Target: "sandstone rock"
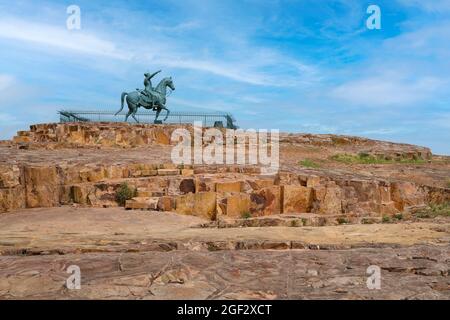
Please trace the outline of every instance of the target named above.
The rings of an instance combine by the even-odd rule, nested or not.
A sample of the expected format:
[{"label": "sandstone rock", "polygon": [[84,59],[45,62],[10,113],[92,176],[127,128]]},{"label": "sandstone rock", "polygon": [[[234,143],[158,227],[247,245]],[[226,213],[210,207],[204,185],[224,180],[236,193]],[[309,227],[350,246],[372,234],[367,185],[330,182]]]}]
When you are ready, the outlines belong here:
[{"label": "sandstone rock", "polygon": [[201,192],[207,192],[214,191],[216,190],[215,186],[215,182],[210,178],[197,177],[194,179],[195,183],[195,191],[196,193]]},{"label": "sandstone rock", "polygon": [[195,184],[194,179],[183,179],[180,184],[179,187],[180,190],[182,194],[193,193],[195,193]]},{"label": "sandstone rock", "polygon": [[251,187],[254,190],[259,190],[264,188],[273,186],[275,181],[273,180],[275,179],[257,179],[255,180],[247,180],[247,182]]},{"label": "sandstone rock", "polygon": [[216,193],[212,192],[201,192],[194,194],[190,193],[182,196],[177,196],[176,201],[176,212],[182,214],[198,216],[212,220],[215,220],[216,216]]},{"label": "sandstone rock", "polygon": [[21,143],[31,143],[33,141],[31,137],[29,136],[14,136],[13,138],[13,142],[16,143],[20,144]]},{"label": "sandstone rock", "polygon": [[73,124],[64,123],[54,124],[41,124],[30,126],[30,131],[26,132],[19,132],[14,140],[19,143],[59,143],[63,146],[90,146],[113,147],[135,147],[145,145],[153,145],[157,144],[164,145],[170,145],[170,140],[171,134],[175,129],[180,127],[189,129],[190,125],[167,125],[163,127],[149,124],[141,124],[133,125],[121,123],[92,123],[86,122]]},{"label": "sandstone rock", "polygon": [[421,205],[425,203],[426,195],[412,183],[406,182],[395,182],[391,184],[391,197],[394,202],[396,207],[399,211],[403,211],[406,208],[410,206]]},{"label": "sandstone rock", "polygon": [[153,191],[147,190],[149,189],[145,188],[140,187],[142,188],[137,188],[137,197],[152,197],[153,195]]},{"label": "sandstone rock", "polygon": [[261,174],[261,169],[260,167],[252,166],[246,166],[242,168],[241,168],[240,172],[247,174]]},{"label": "sandstone rock", "polygon": [[315,200],[319,202],[318,212],[324,214],[338,214],[342,213],[342,192],[340,188],[331,186],[326,187],[320,187],[314,188]]},{"label": "sandstone rock", "polygon": [[159,198],[155,198],[153,197],[149,198],[145,197],[136,197],[134,198],[126,201],[125,208],[125,209],[130,210],[134,209],[151,210],[157,210],[158,206]]},{"label": "sandstone rock", "polygon": [[241,192],[242,188],[242,182],[240,181],[236,181],[234,182],[217,182],[216,185],[216,192],[222,192],[220,193],[229,192],[233,192],[237,193]]},{"label": "sandstone rock", "polygon": [[26,207],[25,194],[24,190],[22,186],[18,186],[13,188],[0,188],[0,213],[14,210],[24,208]]},{"label": "sandstone rock", "polygon": [[299,177],[297,174],[288,172],[280,172],[278,176],[279,184],[284,185],[301,185]]},{"label": "sandstone rock", "polygon": [[87,205],[88,203],[88,197],[91,193],[95,192],[95,190],[94,186],[87,184],[81,184],[79,185],[73,185],[71,189],[73,202],[78,204]]},{"label": "sandstone rock", "polygon": [[272,187],[264,188],[258,191],[252,192],[250,196],[251,202],[251,206],[250,211],[252,215],[257,216],[263,216],[267,215],[280,214],[281,210],[281,197],[280,186],[274,186]]},{"label": "sandstone rock", "polygon": [[174,197],[166,196],[164,196],[159,198],[157,207],[159,211],[163,211],[168,212],[173,211],[175,207],[175,201]]},{"label": "sandstone rock", "polygon": [[228,196],[218,203],[218,211],[220,207],[220,214],[228,218],[241,218],[244,213],[250,213],[251,202],[249,194],[241,193],[239,194],[234,194]]},{"label": "sandstone rock", "polygon": [[21,175],[19,166],[15,165],[0,165],[0,188],[9,188],[16,187],[20,185],[20,177]]},{"label": "sandstone rock", "polygon": [[283,205],[282,212],[285,213],[304,213],[311,212],[312,203],[313,199],[313,192],[312,188],[300,186],[282,186],[282,201]]},{"label": "sandstone rock", "polygon": [[80,170],[79,174],[81,179],[81,182],[98,182],[104,180],[106,175],[105,174],[104,168],[102,167],[92,168],[86,167],[81,170]]},{"label": "sandstone rock", "polygon": [[164,176],[175,175],[179,175],[180,173],[181,172],[177,169],[158,169],[157,171],[159,176]]},{"label": "sandstone rock", "polygon": [[306,186],[311,188],[319,186],[321,183],[321,178],[317,176],[311,176],[307,178],[307,182]]},{"label": "sandstone rock", "polygon": [[194,196],[195,201],[193,211],[194,215],[212,220],[216,220],[216,193],[212,192],[205,192],[201,193],[196,193]]},{"label": "sandstone rock", "polygon": [[175,209],[177,213],[189,215],[193,215],[194,204],[195,198],[194,199],[194,194],[190,193],[181,196],[177,196],[175,202]]},{"label": "sandstone rock", "polygon": [[181,174],[184,176],[193,176],[194,174],[194,170],[192,169],[181,169]]},{"label": "sandstone rock", "polygon": [[26,205],[30,208],[58,206],[59,202],[60,187],[56,167],[24,167],[24,176],[26,188]]},{"label": "sandstone rock", "polygon": [[153,142],[157,144],[168,145],[170,145],[170,135],[162,129],[156,128],[153,132],[153,138],[154,138]]}]

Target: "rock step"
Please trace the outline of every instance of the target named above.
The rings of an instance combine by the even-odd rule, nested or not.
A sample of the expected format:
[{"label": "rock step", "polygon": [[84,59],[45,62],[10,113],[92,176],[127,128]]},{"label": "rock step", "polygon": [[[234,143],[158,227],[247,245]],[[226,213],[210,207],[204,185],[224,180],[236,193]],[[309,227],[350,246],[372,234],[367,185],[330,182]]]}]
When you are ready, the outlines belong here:
[{"label": "rock step", "polygon": [[[238,176],[243,180],[237,180],[237,175],[194,175],[190,177],[158,176],[154,177],[121,179],[92,185],[88,184],[72,186],[73,201],[80,204],[96,206],[106,206],[113,205],[116,190],[121,183],[128,182],[130,186],[137,189],[137,196],[127,201],[126,210],[154,210],[176,212],[181,214],[197,216],[212,220],[222,217],[233,219],[289,214],[313,213],[324,215],[345,215],[349,217],[363,217],[372,216],[381,217],[385,215],[392,216],[404,211],[409,207],[426,204],[425,194],[411,183],[379,183],[359,181],[335,181],[321,180],[316,177],[307,178],[304,182],[287,180],[279,177],[269,179],[255,176]],[[337,222],[346,223],[345,218],[340,218]],[[224,181],[225,177],[234,179],[234,181]],[[322,223],[313,221],[312,225]],[[279,184],[283,182],[292,184]]]},{"label": "rock step", "polygon": [[321,215],[315,214],[291,216],[287,214],[287,215],[272,216],[268,217],[263,217],[228,220],[220,219],[217,221],[197,226],[203,228],[228,228],[251,227],[309,227],[332,226],[348,224],[367,224],[382,223],[382,217],[337,215]]},{"label": "rock step", "polygon": [[[213,220],[218,216],[236,219],[245,216],[255,217],[310,212],[321,214],[341,214],[361,216],[371,214],[380,216],[397,214],[412,206],[423,205],[430,202],[441,203],[450,200],[450,189],[426,187],[407,182],[379,180],[375,181],[358,178],[335,178],[281,171],[275,177],[262,176],[258,167],[221,166],[176,166],[172,164],[138,164],[116,164],[89,166],[75,165],[31,166],[14,164],[8,165],[0,165],[0,212],[23,208],[51,207],[76,203],[80,205],[99,207],[117,206],[116,193],[121,183],[127,182],[131,188],[137,188],[137,196],[143,198],[164,197],[163,211],[175,211],[182,214],[201,216]],[[150,205],[145,201],[137,201],[133,206],[154,208],[154,204]]]},{"label": "rock step", "polygon": [[400,248],[401,244],[391,243],[371,243],[365,242],[350,244],[327,244],[315,243],[292,240],[262,240],[258,239],[252,240],[247,240],[232,240],[224,241],[220,240],[216,241],[153,241],[146,243],[139,242],[120,244],[115,243],[94,247],[71,247],[54,249],[22,247],[15,247],[11,249],[6,249],[0,250],[0,256],[38,256],[61,255],[92,253],[103,253],[158,252],[185,251],[213,251],[246,250],[326,250],[342,250],[372,248],[385,248],[389,249],[396,248]]}]

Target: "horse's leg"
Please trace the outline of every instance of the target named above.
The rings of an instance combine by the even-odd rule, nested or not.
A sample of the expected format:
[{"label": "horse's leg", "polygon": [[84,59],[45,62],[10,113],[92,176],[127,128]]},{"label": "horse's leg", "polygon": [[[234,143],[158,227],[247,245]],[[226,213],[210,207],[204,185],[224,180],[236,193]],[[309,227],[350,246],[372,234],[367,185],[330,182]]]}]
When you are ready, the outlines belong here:
[{"label": "horse's leg", "polygon": [[156,122],[160,114],[161,110],[161,109],[158,108],[157,113],[156,111],[156,116],[154,122]]},{"label": "horse's leg", "polygon": [[126,100],[128,107],[128,112],[125,118],[125,122],[127,122],[129,117],[133,112],[135,107],[134,106],[134,105],[130,100],[129,94],[126,98]]},{"label": "horse's leg", "polygon": [[170,113],[170,110],[164,106],[162,106],[162,110],[163,109],[167,112],[165,117],[163,121],[166,121]]},{"label": "horse's leg", "polygon": [[127,122],[129,117],[132,113],[132,112],[133,111],[129,110],[125,118],[125,122]]},{"label": "horse's leg", "polygon": [[136,114],[138,110],[138,108],[137,106],[135,110],[132,114],[132,116],[137,123],[139,123],[138,119],[135,117]]}]

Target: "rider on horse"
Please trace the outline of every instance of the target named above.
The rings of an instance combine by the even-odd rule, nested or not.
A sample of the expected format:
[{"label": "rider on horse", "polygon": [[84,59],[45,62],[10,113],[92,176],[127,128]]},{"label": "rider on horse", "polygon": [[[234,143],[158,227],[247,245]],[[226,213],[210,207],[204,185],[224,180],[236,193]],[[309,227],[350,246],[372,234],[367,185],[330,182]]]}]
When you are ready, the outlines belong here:
[{"label": "rider on horse", "polygon": [[153,88],[151,80],[154,76],[161,72],[161,70],[160,70],[152,74],[146,73],[144,75],[145,78],[144,81],[145,90],[141,90],[137,89],[144,97],[142,97],[144,101],[148,103],[153,106],[153,110],[154,108],[155,110],[156,106],[152,104],[154,103],[154,99],[153,98],[158,92]]}]

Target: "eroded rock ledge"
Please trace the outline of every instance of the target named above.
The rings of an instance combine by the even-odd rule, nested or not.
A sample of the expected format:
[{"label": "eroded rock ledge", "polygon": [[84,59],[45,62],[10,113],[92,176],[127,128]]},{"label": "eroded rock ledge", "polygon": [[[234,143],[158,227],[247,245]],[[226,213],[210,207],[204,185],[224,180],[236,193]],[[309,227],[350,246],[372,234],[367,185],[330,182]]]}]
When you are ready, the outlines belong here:
[{"label": "eroded rock ledge", "polygon": [[[292,163],[285,164],[285,154],[294,154],[294,158],[307,147],[318,147],[320,152],[332,150],[340,152],[363,152],[390,159],[431,159],[430,149],[409,145],[384,142],[355,137],[326,135],[294,134],[280,134],[282,171],[274,176],[263,176],[258,166],[176,166],[170,163],[170,135],[179,125],[166,126],[120,123],[67,123],[63,124],[40,124],[31,126],[30,131],[19,132],[12,142],[2,144],[0,159],[0,213],[25,208],[52,207],[63,205],[76,205],[98,207],[117,207],[116,194],[119,186],[124,183],[136,191],[135,197],[126,202],[126,208],[131,209],[170,211],[188,215],[195,215],[213,220],[219,218],[230,219],[288,214],[317,214],[316,220],[323,216],[335,217],[335,221],[362,221],[362,217],[380,218],[385,215],[392,216],[431,203],[441,203],[450,200],[450,189],[396,179],[368,177],[351,167],[345,171],[332,169],[316,170],[297,170]],[[180,126],[191,130],[192,126]]]}]

